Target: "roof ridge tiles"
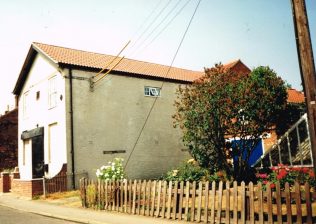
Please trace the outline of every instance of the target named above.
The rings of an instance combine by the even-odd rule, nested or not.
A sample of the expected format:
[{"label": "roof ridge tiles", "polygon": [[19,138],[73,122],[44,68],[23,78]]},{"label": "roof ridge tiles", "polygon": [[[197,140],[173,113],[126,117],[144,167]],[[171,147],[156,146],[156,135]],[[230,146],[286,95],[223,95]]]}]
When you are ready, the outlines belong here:
[{"label": "roof ridge tiles", "polygon": [[[80,52],[95,55],[102,57],[111,57],[115,58],[116,56],[109,54],[107,54],[95,52],[84,50],[66,47],[49,44],[37,42],[33,42],[32,44],[34,44],[44,52],[49,55],[41,46],[52,47],[67,50],[69,51]],[[169,68],[170,66],[170,65],[161,64],[153,62],[146,61],[142,60],[124,57],[124,60],[129,63],[133,62],[144,63],[148,65],[162,66],[163,67]],[[190,69],[183,68],[172,66],[171,67],[171,69],[177,69],[181,70],[195,73],[199,73],[203,74],[205,73],[201,70],[202,71],[197,71]],[[95,66],[90,66],[86,65],[85,67],[93,67]],[[62,61],[56,60],[56,61],[60,62],[64,62]],[[118,58],[123,58],[120,56],[118,56]]]}]

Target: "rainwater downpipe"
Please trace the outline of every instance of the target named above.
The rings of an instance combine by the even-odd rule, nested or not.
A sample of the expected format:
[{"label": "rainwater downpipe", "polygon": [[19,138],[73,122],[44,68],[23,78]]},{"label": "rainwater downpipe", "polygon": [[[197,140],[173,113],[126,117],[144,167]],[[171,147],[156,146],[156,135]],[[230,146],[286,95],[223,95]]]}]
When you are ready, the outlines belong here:
[{"label": "rainwater downpipe", "polygon": [[74,146],[74,131],[73,106],[73,83],[72,70],[70,67],[69,72],[69,80],[70,88],[69,86],[70,96],[70,130],[71,154],[71,161],[72,181],[72,187],[75,191],[75,163]]}]

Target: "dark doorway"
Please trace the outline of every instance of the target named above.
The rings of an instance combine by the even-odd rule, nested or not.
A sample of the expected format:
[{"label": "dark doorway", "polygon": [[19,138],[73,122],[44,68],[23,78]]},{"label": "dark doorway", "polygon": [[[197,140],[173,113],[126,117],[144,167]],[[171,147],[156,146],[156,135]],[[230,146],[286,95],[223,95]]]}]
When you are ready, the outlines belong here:
[{"label": "dark doorway", "polygon": [[39,127],[34,129],[26,131],[25,131],[21,134],[21,138],[22,140],[31,139],[32,145],[32,178],[42,178],[44,175],[44,127]]},{"label": "dark doorway", "polygon": [[41,136],[36,136],[32,138],[32,178],[42,178],[44,175],[44,152],[43,135],[39,135]]}]

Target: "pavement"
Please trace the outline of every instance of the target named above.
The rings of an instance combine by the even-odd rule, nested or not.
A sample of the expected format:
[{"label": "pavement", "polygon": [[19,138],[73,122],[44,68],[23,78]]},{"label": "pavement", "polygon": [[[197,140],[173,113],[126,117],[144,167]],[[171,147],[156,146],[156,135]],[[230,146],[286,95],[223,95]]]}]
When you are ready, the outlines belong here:
[{"label": "pavement", "polygon": [[41,215],[54,218],[80,223],[93,224],[165,224],[188,224],[188,222],[172,220],[168,220],[160,218],[142,216],[138,215],[132,215],[116,212],[102,211],[98,211],[93,209],[89,209],[76,207],[69,207],[62,205],[48,202],[44,200],[32,200],[27,198],[21,197],[11,193],[0,193],[0,205],[3,206],[23,211]]}]

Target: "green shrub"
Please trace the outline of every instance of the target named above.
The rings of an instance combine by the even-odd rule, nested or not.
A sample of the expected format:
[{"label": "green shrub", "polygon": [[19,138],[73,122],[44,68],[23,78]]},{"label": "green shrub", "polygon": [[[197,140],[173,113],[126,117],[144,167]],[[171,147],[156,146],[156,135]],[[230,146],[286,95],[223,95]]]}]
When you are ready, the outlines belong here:
[{"label": "green shrub", "polygon": [[87,202],[89,206],[91,206],[95,204],[97,195],[97,190],[95,185],[93,184],[91,184],[87,186],[86,191]]},{"label": "green shrub", "polygon": [[215,182],[224,181],[226,181],[232,179],[228,176],[227,175],[225,171],[218,171],[214,173],[215,174],[210,175],[209,180],[210,182],[215,181]]},{"label": "green shrub", "polygon": [[214,181],[227,180],[227,177],[225,173],[220,171],[215,173],[211,175],[208,169],[200,167],[197,162],[193,159],[191,159],[187,161],[182,163],[178,168],[167,172],[168,173],[161,178],[167,181],[191,181],[189,182],[196,181]]}]

